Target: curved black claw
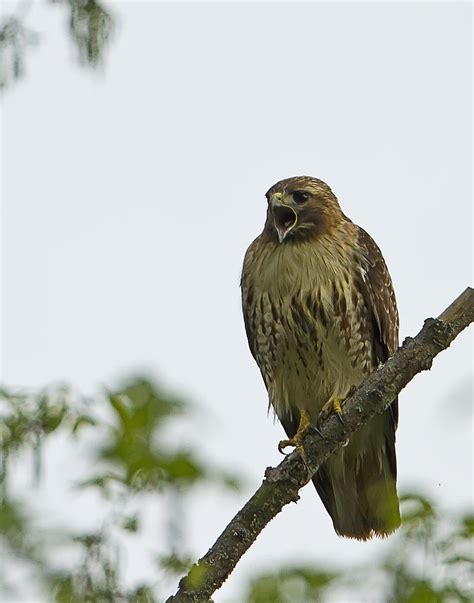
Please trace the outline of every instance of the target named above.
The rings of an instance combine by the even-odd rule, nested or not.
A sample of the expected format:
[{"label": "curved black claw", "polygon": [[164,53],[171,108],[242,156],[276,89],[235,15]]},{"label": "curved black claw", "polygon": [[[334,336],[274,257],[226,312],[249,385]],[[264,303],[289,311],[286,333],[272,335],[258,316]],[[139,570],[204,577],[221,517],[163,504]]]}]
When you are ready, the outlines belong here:
[{"label": "curved black claw", "polygon": [[321,422],[327,418],[332,414],[335,414],[343,426],[345,427],[345,423],[343,417],[343,411],[342,406],[345,399],[333,398],[326,403],[321,410],[319,414],[316,423],[319,430]]},{"label": "curved black claw", "polygon": [[337,412],[335,413],[337,417],[343,426],[345,426],[345,422],[342,415],[342,412],[340,413]]},{"label": "curved black claw", "polygon": [[284,452],[284,449],[290,446],[295,447],[297,443],[293,441],[295,440],[281,440],[278,444],[278,451],[283,455],[287,457],[289,453]]},{"label": "curved black claw", "polygon": [[321,437],[322,439],[326,439],[324,435],[319,428],[319,427],[312,424],[309,426],[308,427],[308,431],[314,432],[315,433]]}]

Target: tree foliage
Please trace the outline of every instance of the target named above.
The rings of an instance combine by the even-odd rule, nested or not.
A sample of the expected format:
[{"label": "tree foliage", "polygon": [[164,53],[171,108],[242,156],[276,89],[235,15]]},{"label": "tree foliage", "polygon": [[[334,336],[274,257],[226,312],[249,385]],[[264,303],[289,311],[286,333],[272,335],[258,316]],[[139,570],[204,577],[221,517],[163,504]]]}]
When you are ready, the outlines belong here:
[{"label": "tree foliage", "polygon": [[[80,396],[70,388],[62,385],[47,388],[37,393],[14,392],[4,389],[0,393],[0,446],[1,456],[0,547],[5,555],[32,569],[41,587],[52,594],[55,601],[155,601],[161,592],[160,585],[141,585],[131,590],[124,587],[122,558],[123,540],[120,534],[134,534],[146,529],[140,513],[140,506],[150,499],[163,506],[167,497],[181,502],[197,485],[208,484],[213,486],[235,489],[239,483],[237,477],[202,459],[196,451],[185,445],[170,445],[166,432],[178,418],[182,421],[190,414],[190,404],[166,392],[149,378],[136,377],[92,400]],[[31,491],[15,494],[9,469],[30,453],[34,452],[36,481],[41,478],[41,449],[44,442],[60,434],[65,435],[80,449],[83,436],[95,442],[91,452],[86,479],[73,487],[93,488],[100,493],[107,519],[92,532],[78,533],[61,530],[51,518],[49,530],[40,529],[29,508]],[[158,558],[157,567],[163,573],[173,574],[187,566],[188,560],[176,543],[169,543],[167,554]],[[16,588],[9,582],[8,563],[0,566],[0,585],[7,592]],[[59,565],[51,559],[60,557],[63,550],[78,561],[73,565]],[[131,505],[137,510],[131,514],[125,511]]]},{"label": "tree foliage", "polygon": [[[157,580],[132,586],[125,584],[123,558],[127,543],[123,536],[142,533],[148,529],[140,507],[150,500],[159,507],[171,495],[174,502],[190,500],[199,484],[230,488],[238,487],[237,477],[204,459],[189,446],[170,445],[170,434],[178,423],[192,419],[192,404],[170,394],[150,378],[136,376],[92,399],[81,396],[70,387],[57,385],[32,394],[4,389],[0,391],[0,448],[1,452],[0,551],[7,562],[0,565],[0,590],[6,595],[21,591],[21,585],[11,582],[9,569],[16,564],[29,568],[46,599],[62,603],[107,601],[148,602],[161,601],[172,587],[170,581],[185,572],[191,565],[185,542],[166,542],[166,553],[150,552],[156,563]],[[474,532],[474,517],[470,514],[440,512],[432,501],[416,493],[409,493],[402,497],[403,524],[384,558],[353,568],[296,565],[254,575],[240,600],[250,603],[300,603],[324,601],[340,593],[343,600],[365,600],[370,596],[387,603],[443,603],[471,601],[474,594],[472,539]],[[44,517],[35,516],[29,507],[35,490],[17,492],[9,469],[21,463],[23,467],[29,455],[34,454],[36,481],[41,480],[42,470],[40,461],[42,445],[60,434],[67,437],[79,450],[83,437],[93,443],[86,476],[78,487],[99,491],[106,518],[93,531],[77,532],[58,527],[52,517],[44,527]],[[57,561],[63,558],[74,559],[74,563]]]},{"label": "tree foliage", "polygon": [[[114,17],[110,10],[97,0],[49,0],[49,4],[54,4],[62,7],[65,15],[70,37],[77,51],[79,62],[84,65],[92,67],[98,66],[104,59],[106,50],[111,40],[114,29]],[[31,47],[40,43],[41,39],[38,33],[28,25],[28,17],[32,2],[19,2],[16,10],[4,16],[0,23],[0,89],[23,76],[26,70],[26,61],[28,52]]]}]

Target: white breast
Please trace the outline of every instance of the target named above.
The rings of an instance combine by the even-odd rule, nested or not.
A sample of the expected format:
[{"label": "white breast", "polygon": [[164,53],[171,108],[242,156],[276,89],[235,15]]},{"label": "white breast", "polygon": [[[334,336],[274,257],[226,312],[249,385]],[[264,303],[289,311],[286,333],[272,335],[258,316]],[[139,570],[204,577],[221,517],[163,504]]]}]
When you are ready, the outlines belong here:
[{"label": "white breast", "polygon": [[[354,277],[352,263],[345,247],[336,245],[334,239],[321,238],[316,245],[281,245],[269,248],[259,259],[256,273],[258,276],[253,284],[255,300],[255,342],[257,361],[265,377],[270,401],[279,417],[283,418],[294,408],[305,408],[314,418],[328,400],[334,397],[344,398],[352,386],[360,383],[366,374],[371,354],[364,331],[368,326],[359,324],[363,300],[361,294],[353,294],[352,281]],[[342,306],[345,310],[343,319],[341,311]]]}]

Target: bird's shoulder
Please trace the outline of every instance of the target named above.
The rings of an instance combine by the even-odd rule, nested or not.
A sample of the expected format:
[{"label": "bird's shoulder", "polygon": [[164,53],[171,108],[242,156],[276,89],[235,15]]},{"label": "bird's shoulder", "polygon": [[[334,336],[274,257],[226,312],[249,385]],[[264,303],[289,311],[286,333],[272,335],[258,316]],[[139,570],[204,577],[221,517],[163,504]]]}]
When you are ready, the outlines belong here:
[{"label": "bird's shoulder", "polygon": [[394,288],[390,274],[380,248],[371,236],[362,228],[358,226],[357,242],[360,253],[360,257],[362,280],[362,288],[366,302],[373,314],[376,321],[380,337],[387,350],[388,355],[393,354],[398,345],[399,318]]}]

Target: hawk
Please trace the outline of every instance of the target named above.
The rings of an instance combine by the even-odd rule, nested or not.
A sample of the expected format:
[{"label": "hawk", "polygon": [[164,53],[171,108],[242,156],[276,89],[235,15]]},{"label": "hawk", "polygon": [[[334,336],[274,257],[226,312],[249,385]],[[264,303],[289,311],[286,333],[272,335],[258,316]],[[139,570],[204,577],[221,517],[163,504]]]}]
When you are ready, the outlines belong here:
[{"label": "hawk", "polygon": [[[291,444],[299,448],[305,431],[330,412],[343,413],[341,405],[352,389],[395,352],[398,345],[398,313],[391,278],[380,250],[369,234],[343,214],[335,195],[327,184],[316,178],[303,176],[281,180],[267,191],[268,211],[263,231],[252,243],[245,254],[241,282],[244,321],[250,349],[259,367],[268,392],[269,400],[289,439],[281,441],[279,449]],[[361,540],[391,534],[400,524],[399,504],[396,487],[395,433],[398,420],[398,402],[397,398],[384,413],[376,416],[351,436],[347,444],[328,458],[313,478],[314,485],[331,517],[337,534]]]}]

